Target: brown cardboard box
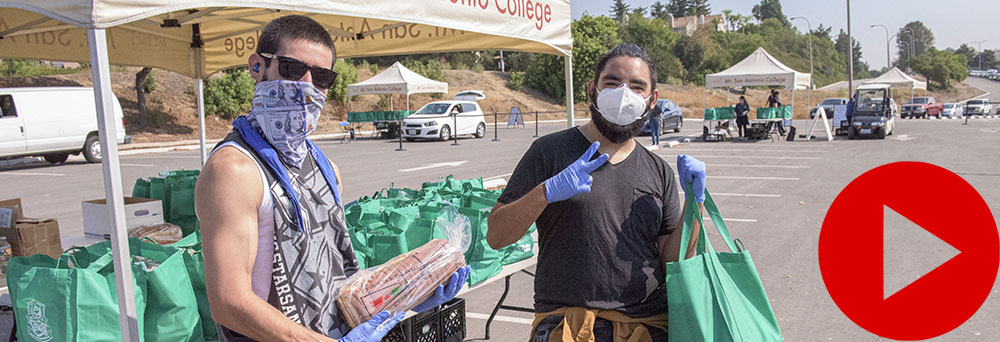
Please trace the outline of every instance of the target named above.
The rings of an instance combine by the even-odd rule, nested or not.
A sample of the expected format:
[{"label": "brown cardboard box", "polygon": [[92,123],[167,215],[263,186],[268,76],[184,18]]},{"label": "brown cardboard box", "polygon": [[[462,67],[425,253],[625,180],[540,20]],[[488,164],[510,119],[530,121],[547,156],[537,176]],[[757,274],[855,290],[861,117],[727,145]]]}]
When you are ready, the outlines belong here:
[{"label": "brown cardboard box", "polygon": [[59,256],[62,252],[61,238],[57,220],[53,218],[47,219],[24,218],[20,198],[16,199],[0,201],[0,219],[5,217],[4,209],[9,209],[13,217],[5,224],[0,221],[0,236],[4,236],[11,245],[13,256],[28,256],[36,254],[45,254],[55,258]]},{"label": "brown cardboard box", "polygon": [[7,228],[12,228],[18,218],[23,216],[21,206],[20,198],[6,200],[0,201],[0,229]]}]

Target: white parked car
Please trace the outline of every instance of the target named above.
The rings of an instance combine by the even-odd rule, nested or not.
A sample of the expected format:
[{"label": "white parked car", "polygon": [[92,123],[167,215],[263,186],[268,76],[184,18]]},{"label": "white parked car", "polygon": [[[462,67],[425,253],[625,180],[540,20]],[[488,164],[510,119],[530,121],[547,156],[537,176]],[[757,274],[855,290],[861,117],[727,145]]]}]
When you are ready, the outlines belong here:
[{"label": "white parked car", "polygon": [[970,115],[989,115],[992,111],[992,105],[989,100],[979,99],[968,100],[964,108],[964,113]]},{"label": "white parked car", "polygon": [[955,117],[963,115],[962,105],[958,103],[946,103],[942,112],[942,116]]},{"label": "white parked car", "polygon": [[[0,88],[0,159],[5,159],[32,156],[43,156],[45,160],[55,164],[65,162],[70,154],[83,154],[87,161],[94,163],[101,162],[101,149],[98,134],[98,120],[93,89],[86,87],[38,87],[36,88]],[[117,143],[130,143],[131,138],[126,135],[123,123],[123,113],[118,99],[112,95]]]},{"label": "white parked car", "polygon": [[477,138],[483,138],[486,133],[486,123],[484,115],[478,104],[473,101],[437,101],[429,103],[413,114],[403,120],[403,137],[410,141],[418,139],[434,139],[447,140],[453,137],[453,134],[462,135],[473,135]]}]

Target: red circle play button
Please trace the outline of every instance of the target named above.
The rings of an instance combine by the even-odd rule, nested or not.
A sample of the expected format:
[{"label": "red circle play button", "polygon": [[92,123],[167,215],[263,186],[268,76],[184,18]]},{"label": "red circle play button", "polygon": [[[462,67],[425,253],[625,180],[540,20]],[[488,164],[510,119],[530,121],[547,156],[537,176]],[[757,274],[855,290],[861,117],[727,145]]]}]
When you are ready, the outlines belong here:
[{"label": "red circle play button", "polygon": [[[897,162],[870,170],[851,182],[835,199],[824,220],[818,246],[819,265],[826,288],[839,309],[857,325],[876,335],[898,340],[921,340],[937,337],[954,329],[970,318],[988,297],[995,281],[1000,263],[1000,242],[995,221],[986,203],[971,185],[954,173],[934,165],[916,162]],[[885,292],[884,274],[894,271],[885,267],[883,236],[883,215],[891,210],[955,249],[958,254],[888,296]]]}]

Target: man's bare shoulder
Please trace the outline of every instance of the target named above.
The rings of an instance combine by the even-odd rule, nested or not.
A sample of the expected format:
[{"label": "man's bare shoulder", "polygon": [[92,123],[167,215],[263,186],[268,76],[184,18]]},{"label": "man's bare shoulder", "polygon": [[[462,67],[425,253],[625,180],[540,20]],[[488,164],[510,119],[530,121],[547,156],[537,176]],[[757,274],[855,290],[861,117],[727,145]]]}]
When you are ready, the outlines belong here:
[{"label": "man's bare shoulder", "polygon": [[260,174],[257,164],[248,156],[234,147],[226,146],[214,152],[207,161],[199,177],[200,188],[222,190],[228,194],[236,192],[254,196],[247,197],[260,200],[259,194],[264,190],[260,180]]}]

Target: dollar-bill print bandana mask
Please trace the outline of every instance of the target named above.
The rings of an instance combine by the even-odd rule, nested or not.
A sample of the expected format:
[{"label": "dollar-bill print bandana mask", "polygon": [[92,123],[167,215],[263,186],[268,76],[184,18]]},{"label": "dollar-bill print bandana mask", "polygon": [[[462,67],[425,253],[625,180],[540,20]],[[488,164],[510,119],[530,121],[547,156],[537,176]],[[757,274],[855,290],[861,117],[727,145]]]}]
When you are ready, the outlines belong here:
[{"label": "dollar-bill print bandana mask", "polygon": [[281,80],[272,80],[259,83],[255,86],[251,112],[248,116],[248,120],[267,140],[275,149],[284,162],[291,166],[300,167],[308,152],[306,144],[306,139],[315,129],[326,98],[324,93],[308,82]]}]

